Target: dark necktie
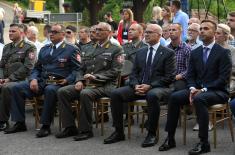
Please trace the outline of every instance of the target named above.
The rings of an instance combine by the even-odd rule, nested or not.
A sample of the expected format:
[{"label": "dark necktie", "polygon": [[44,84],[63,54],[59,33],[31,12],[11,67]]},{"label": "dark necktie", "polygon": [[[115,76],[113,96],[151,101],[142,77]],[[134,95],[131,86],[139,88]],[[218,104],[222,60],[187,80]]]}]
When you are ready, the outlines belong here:
[{"label": "dark necktie", "polygon": [[144,72],[144,75],[142,83],[145,84],[149,84],[150,82],[151,68],[152,61],[153,47],[148,48],[150,49],[150,50],[147,61]]},{"label": "dark necktie", "polygon": [[50,51],[50,55],[53,55],[54,51],[55,53],[56,47],[54,44],[52,47],[51,53]]},{"label": "dark necktie", "polygon": [[203,49],[203,60],[204,64],[206,64],[208,56],[208,53],[210,49],[211,48],[205,47]]}]

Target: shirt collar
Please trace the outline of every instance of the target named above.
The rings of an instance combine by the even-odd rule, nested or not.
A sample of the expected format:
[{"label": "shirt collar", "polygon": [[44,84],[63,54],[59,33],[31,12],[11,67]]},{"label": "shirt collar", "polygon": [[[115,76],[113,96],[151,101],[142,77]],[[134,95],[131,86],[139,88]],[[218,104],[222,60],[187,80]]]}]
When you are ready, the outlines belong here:
[{"label": "shirt collar", "polygon": [[60,42],[55,45],[56,47],[56,49],[64,42],[62,41]]},{"label": "shirt collar", "polygon": [[215,39],[212,43],[207,46],[203,45],[203,48],[207,47],[208,48],[211,50],[213,47],[215,43]]},{"label": "shirt collar", "polygon": [[151,46],[148,44],[148,48],[153,47],[153,48],[156,52],[159,46],[160,46],[160,42],[156,43],[155,45]]}]

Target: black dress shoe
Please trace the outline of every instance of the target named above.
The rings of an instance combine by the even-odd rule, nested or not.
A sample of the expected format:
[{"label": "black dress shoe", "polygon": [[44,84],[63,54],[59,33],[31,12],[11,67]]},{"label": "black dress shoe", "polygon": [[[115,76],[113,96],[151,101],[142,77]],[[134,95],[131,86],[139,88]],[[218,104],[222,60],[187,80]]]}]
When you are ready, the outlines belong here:
[{"label": "black dress shoe", "polygon": [[56,138],[65,138],[77,135],[78,133],[77,128],[75,127],[68,127],[66,128],[61,132],[55,135]]},{"label": "black dress shoe", "polygon": [[189,155],[197,155],[205,153],[210,152],[210,144],[208,143],[198,142],[200,143],[197,143],[195,147],[193,149],[189,151]]},{"label": "black dress shoe", "polygon": [[166,138],[163,144],[159,147],[159,151],[167,151],[171,149],[171,148],[175,148],[176,146],[175,140],[174,139],[170,140],[168,139],[170,138]]},{"label": "black dress shoe", "polygon": [[104,144],[110,144],[125,140],[125,136],[124,133],[119,133],[115,131],[115,132],[112,133],[108,138],[104,139]]},{"label": "black dress shoe", "polygon": [[37,139],[38,138],[46,137],[51,134],[51,131],[49,127],[47,128],[42,127],[36,135]]},{"label": "black dress shoe", "polygon": [[4,122],[6,121],[2,122],[0,122],[0,131],[4,131],[9,128],[9,122],[8,121]]},{"label": "black dress shoe", "polygon": [[24,122],[19,122],[15,123],[13,127],[9,128],[4,131],[5,134],[9,134],[18,132],[22,132],[27,131],[27,128]]},{"label": "black dress shoe", "polygon": [[92,131],[89,131],[85,132],[81,132],[76,136],[74,138],[75,141],[79,141],[86,140],[93,137],[94,136]]},{"label": "black dress shoe", "polygon": [[147,137],[145,139],[141,145],[143,147],[149,147],[154,146],[157,142],[158,141],[155,135],[148,133]]}]

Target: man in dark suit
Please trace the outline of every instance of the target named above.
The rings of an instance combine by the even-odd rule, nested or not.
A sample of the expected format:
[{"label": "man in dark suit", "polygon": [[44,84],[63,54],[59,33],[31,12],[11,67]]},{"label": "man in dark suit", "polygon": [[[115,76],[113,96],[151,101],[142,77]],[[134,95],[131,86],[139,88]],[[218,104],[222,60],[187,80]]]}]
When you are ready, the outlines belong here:
[{"label": "man in dark suit", "polygon": [[180,111],[180,106],[186,104],[194,105],[196,111],[197,119],[199,126],[199,134],[200,142],[196,146],[196,147],[189,151],[189,155],[196,155],[208,152],[210,152],[210,145],[208,141],[208,124],[209,122],[208,107],[219,103],[223,103],[227,101],[229,96],[228,89],[230,75],[232,66],[231,61],[230,55],[230,51],[226,49],[215,43],[214,38],[215,33],[216,29],[216,24],[212,21],[208,20],[204,20],[201,24],[200,29],[200,35],[203,45],[193,51],[192,50],[187,77],[188,89],[178,91],[172,94],[169,100],[168,113],[166,128],[167,133],[168,131],[168,136],[164,143],[160,146],[159,151],[166,151],[176,146],[174,138]]},{"label": "man in dark suit", "polygon": [[176,68],[175,63],[175,55],[173,51],[160,45],[159,41],[162,34],[162,30],[160,26],[156,24],[149,24],[146,29],[145,34],[145,39],[148,44],[148,47],[145,47],[137,51],[133,69],[132,73],[130,76],[130,81],[129,86],[122,87],[115,90],[111,93],[111,107],[113,119],[113,123],[115,128],[115,132],[111,134],[111,136],[104,140],[104,144],[109,144],[124,140],[125,138],[123,127],[123,103],[130,102],[139,99],[146,99],[148,104],[148,134],[143,143],[142,142],[142,147],[147,147],[155,145],[157,141],[156,136],[156,131],[158,124],[160,109],[159,101],[164,97],[169,94],[170,90],[169,85],[173,82],[175,75]]}]

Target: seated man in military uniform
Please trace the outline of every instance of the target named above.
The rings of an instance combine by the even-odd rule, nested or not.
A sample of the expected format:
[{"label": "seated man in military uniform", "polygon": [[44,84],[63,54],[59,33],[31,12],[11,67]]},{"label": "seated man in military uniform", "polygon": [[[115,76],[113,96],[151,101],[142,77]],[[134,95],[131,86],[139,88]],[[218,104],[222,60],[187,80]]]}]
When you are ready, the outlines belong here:
[{"label": "seated man in military uniform", "polygon": [[109,39],[109,36],[111,32],[111,27],[109,24],[101,22],[96,27],[96,32],[98,43],[94,45],[93,50],[87,50],[82,58],[81,70],[78,72],[75,85],[72,85],[61,88],[58,91],[58,97],[59,109],[61,113],[62,121],[62,125],[64,128],[64,130],[56,135],[57,138],[63,138],[76,135],[77,131],[71,109],[71,102],[77,99],[79,99],[81,105],[80,116],[80,120],[79,133],[74,139],[78,141],[84,140],[93,137],[92,126],[93,125],[92,118],[92,112],[93,102],[98,99],[102,97],[109,96],[111,91],[115,89],[118,76],[120,72],[122,65],[122,48],[112,44]]},{"label": "seated man in military uniform", "polygon": [[47,136],[51,133],[50,126],[53,119],[57,98],[56,93],[59,88],[68,84],[71,84],[75,81],[76,73],[80,66],[80,54],[75,46],[68,44],[64,42],[65,30],[63,25],[56,24],[52,26],[50,34],[50,39],[53,44],[44,46],[40,51],[37,62],[30,76],[29,81],[25,81],[20,83],[16,85],[11,89],[12,93],[11,114],[12,121],[16,122],[14,126],[6,130],[5,129],[5,134],[10,134],[12,133],[25,131],[27,130],[25,122],[25,105],[24,107],[25,98],[30,98],[34,96],[44,95],[43,111],[41,117],[40,122],[42,126],[40,130],[36,135],[36,137],[43,137]]},{"label": "seated man in military uniform", "polygon": [[16,24],[11,24],[10,26],[9,33],[9,37],[12,42],[4,46],[2,58],[0,62],[0,131],[1,131],[5,130],[8,126],[10,102],[12,97],[11,98],[10,88],[19,82],[25,80],[25,79],[30,73],[33,67],[36,60],[36,48],[35,46],[28,43],[23,40],[23,29],[22,25]]}]

